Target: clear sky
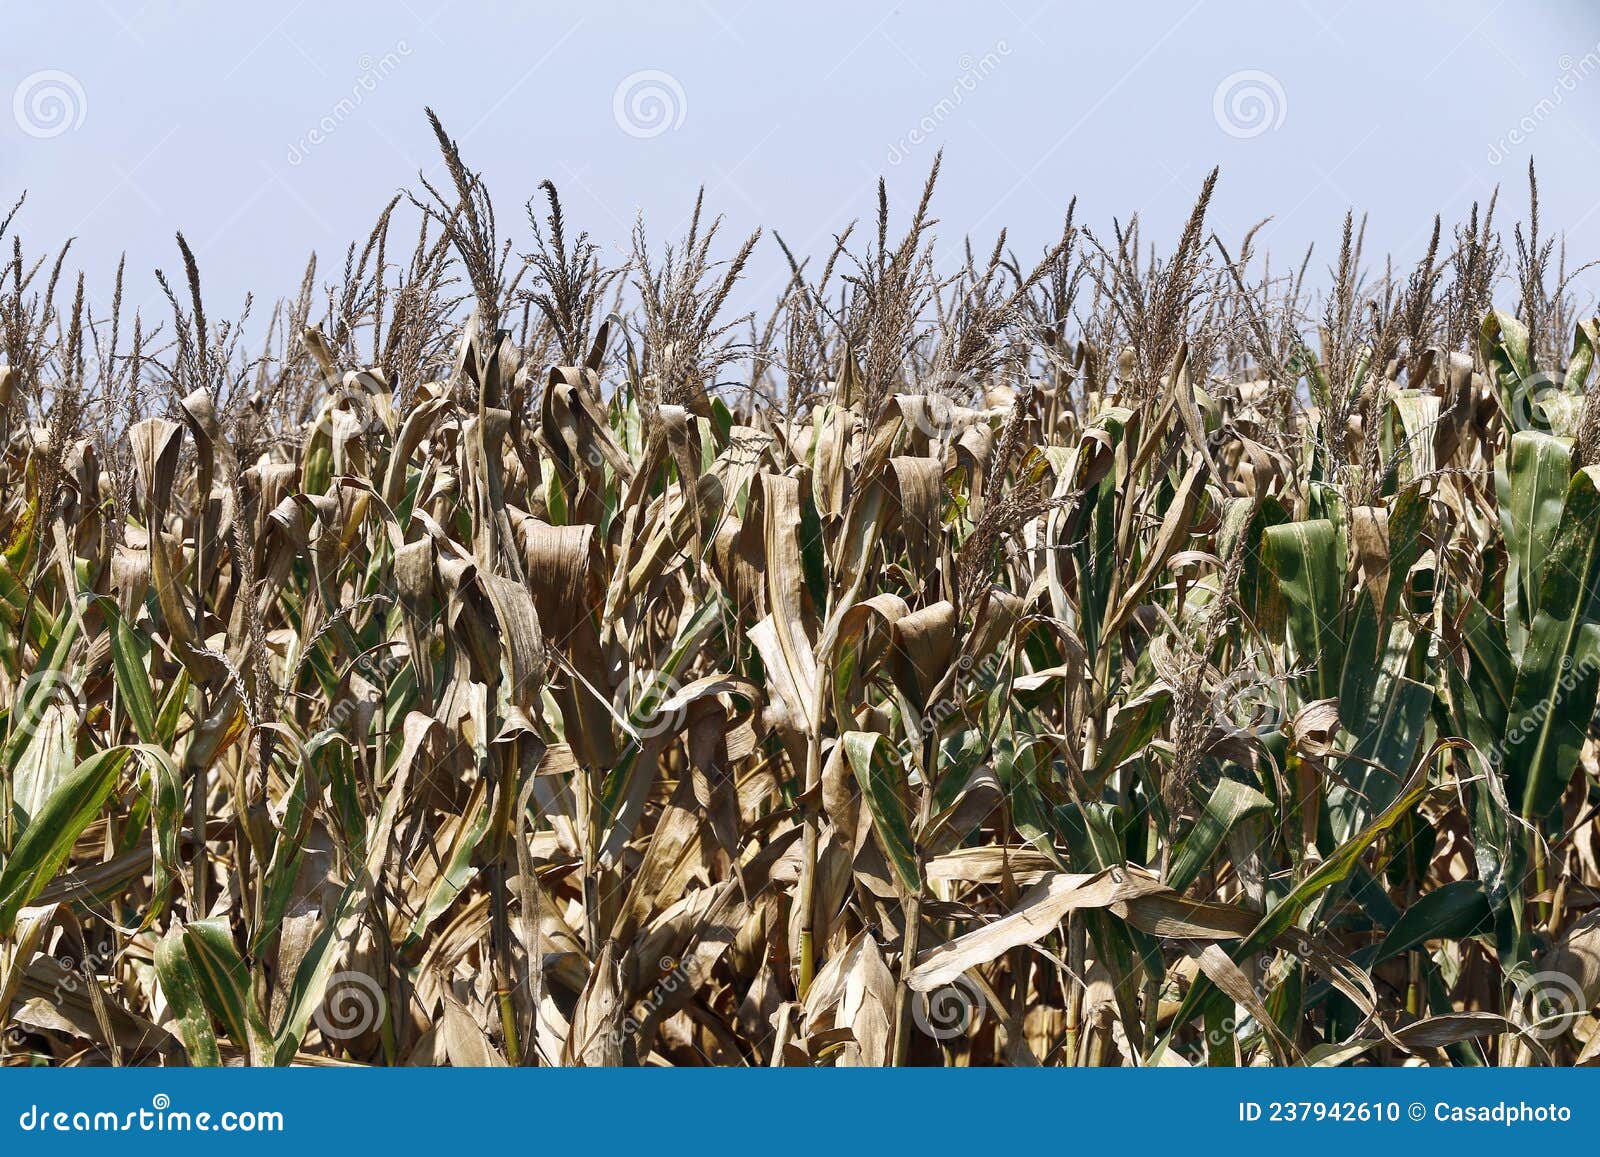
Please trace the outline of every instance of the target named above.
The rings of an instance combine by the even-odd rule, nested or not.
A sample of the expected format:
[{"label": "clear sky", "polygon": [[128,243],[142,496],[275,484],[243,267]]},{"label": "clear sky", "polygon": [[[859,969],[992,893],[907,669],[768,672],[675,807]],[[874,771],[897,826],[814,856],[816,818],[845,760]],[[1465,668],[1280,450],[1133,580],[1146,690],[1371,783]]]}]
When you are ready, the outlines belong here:
[{"label": "clear sky", "polygon": [[[432,104],[495,195],[505,233],[525,238],[521,206],[546,176],[561,188],[570,219],[619,252],[639,211],[655,239],[680,231],[701,183],[710,208],[726,214],[729,246],[757,224],[778,229],[795,248],[815,253],[851,218],[871,219],[879,174],[901,204],[914,197],[937,148],[946,152],[937,212],[943,245],[989,245],[1002,225],[1024,255],[1054,236],[1071,195],[1092,227],[1139,210],[1151,237],[1168,246],[1208,168],[1223,167],[1212,224],[1234,240],[1260,217],[1275,216],[1263,237],[1280,260],[1297,259],[1311,240],[1326,260],[1347,206],[1370,212],[1369,246],[1415,259],[1436,211],[1449,223],[1500,183],[1506,219],[1524,213],[1526,157],[1538,157],[1546,222],[1566,229],[1574,262],[1600,255],[1600,6],[1580,3],[1272,2],[1050,3],[1028,0],[883,5],[825,0],[779,5],[746,0],[509,4],[446,0],[261,4],[0,2],[0,198],[30,191],[20,229],[32,252],[76,235],[75,260],[103,301],[120,251],[128,253],[132,300],[153,302],[153,269],[180,267],[171,234],[181,228],[198,251],[208,298],[222,314],[253,288],[262,299],[292,292],[312,248],[331,269],[391,195],[438,161],[421,109]],[[777,248],[764,244],[748,294],[764,300],[783,275]]]}]

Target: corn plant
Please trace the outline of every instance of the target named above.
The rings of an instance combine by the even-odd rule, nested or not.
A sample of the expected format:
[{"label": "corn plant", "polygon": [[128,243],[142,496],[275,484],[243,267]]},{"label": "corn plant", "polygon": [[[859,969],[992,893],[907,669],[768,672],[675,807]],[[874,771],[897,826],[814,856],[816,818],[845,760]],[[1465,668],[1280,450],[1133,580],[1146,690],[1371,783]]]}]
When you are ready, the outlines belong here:
[{"label": "corn plant", "polygon": [[[183,236],[160,320],[123,308],[123,268],[103,316],[63,251],[29,258],[12,210],[0,308],[0,1001],[7,1064],[911,1065],[1574,1064],[1600,1056],[1596,700],[1600,679],[1600,320],[1579,320],[1534,208],[1507,261],[1490,202],[1403,274],[1370,274],[1353,216],[1322,286],[1208,230],[1213,172],[1170,251],[1153,246],[1135,219],[1099,236],[1069,211],[1058,241],[1027,262],[999,240],[949,263],[933,232],[937,163],[906,218],[880,192],[875,222],[813,258],[757,235],[732,244],[698,202],[685,235],[659,245],[640,227],[615,268],[546,183],[526,205],[527,253],[508,234],[482,181],[432,113],[447,178],[391,201],[329,279],[317,261],[267,318],[217,319]],[[789,272],[769,313],[738,315],[758,252]]]}]

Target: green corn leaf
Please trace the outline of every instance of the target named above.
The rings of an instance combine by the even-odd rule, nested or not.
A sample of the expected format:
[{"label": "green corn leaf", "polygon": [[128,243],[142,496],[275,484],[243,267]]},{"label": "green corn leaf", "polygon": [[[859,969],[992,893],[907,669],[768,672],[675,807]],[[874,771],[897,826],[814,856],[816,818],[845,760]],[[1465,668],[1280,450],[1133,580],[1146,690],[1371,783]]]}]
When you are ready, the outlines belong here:
[{"label": "green corn leaf", "polygon": [[158,744],[162,743],[153,691],[145,664],[151,644],[128,626],[114,600],[104,596],[93,596],[93,601],[107,618],[113,674],[122,705],[128,716],[141,743]]},{"label": "green corn leaf", "polygon": [[903,794],[902,772],[885,738],[878,733],[850,731],[842,739],[847,760],[867,802],[876,834],[887,857],[907,889],[915,893],[920,885],[920,876],[911,829],[910,811]]},{"label": "green corn leaf", "polygon": [[1573,474],[1559,525],[1539,589],[1539,601],[1519,667],[1506,729],[1503,757],[1510,800],[1530,820],[1546,816],[1554,807],[1579,761],[1600,686],[1600,467],[1586,467]]},{"label": "green corn leaf", "polygon": [[237,949],[226,921],[218,919],[189,922],[183,929],[184,951],[193,968],[192,974],[200,1000],[222,1026],[232,1042],[247,1053],[252,1064],[262,1064],[270,1056],[263,1019],[254,1002],[250,969]]},{"label": "green corn leaf", "polygon": [[1522,431],[1512,436],[1504,470],[1497,473],[1501,529],[1506,543],[1505,617],[1507,639],[1513,659],[1520,660],[1528,631],[1536,611],[1545,562],[1555,544],[1571,476],[1571,454],[1568,445],[1553,436],[1535,431]]},{"label": "green corn leaf", "polygon": [[1266,527],[1263,533],[1266,567],[1274,576],[1288,604],[1289,631],[1299,663],[1312,668],[1309,678],[1311,698],[1332,698],[1338,696],[1338,684],[1343,667],[1342,590],[1345,563],[1332,520],[1320,519]]},{"label": "green corn leaf", "polygon": [[208,1011],[201,994],[201,985],[187,950],[183,929],[174,928],[156,944],[154,964],[163,995],[174,1014],[176,1032],[193,1066],[220,1067],[221,1058]]},{"label": "green corn leaf", "polygon": [[1224,778],[1219,781],[1187,835],[1179,842],[1170,867],[1166,881],[1174,890],[1182,892],[1198,877],[1231,830],[1246,818],[1269,810],[1272,804],[1265,795],[1242,783]]},{"label": "green corn leaf", "polygon": [[1422,897],[1403,912],[1386,936],[1373,963],[1377,964],[1411,950],[1431,939],[1459,939],[1487,929],[1490,919],[1489,903],[1481,882],[1474,880],[1449,881]]},{"label": "green corn leaf", "polygon": [[[1286,895],[1230,953],[1235,962],[1247,959],[1288,933],[1311,904],[1352,875],[1363,854],[1377,839],[1396,825],[1422,797],[1427,787],[1427,774],[1436,757],[1446,749],[1464,746],[1460,740],[1440,740],[1417,764],[1402,790],[1390,805],[1366,827],[1343,844]],[[1217,990],[1203,979],[1197,979],[1186,995],[1173,1023],[1182,1026],[1198,1015]]]},{"label": "green corn leaf", "polygon": [[124,746],[101,752],[82,762],[58,785],[23,830],[0,872],[0,935],[10,935],[20,910],[37,896],[65,864],[78,837],[96,816],[115,786],[132,749]]}]

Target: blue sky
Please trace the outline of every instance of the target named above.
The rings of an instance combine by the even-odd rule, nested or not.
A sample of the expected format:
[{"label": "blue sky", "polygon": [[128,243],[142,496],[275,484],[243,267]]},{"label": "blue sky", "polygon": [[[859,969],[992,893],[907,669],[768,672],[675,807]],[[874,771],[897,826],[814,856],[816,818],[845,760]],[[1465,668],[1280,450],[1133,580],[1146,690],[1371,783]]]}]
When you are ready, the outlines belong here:
[{"label": "blue sky", "polygon": [[[901,206],[914,197],[937,148],[946,150],[937,233],[949,253],[968,235],[984,248],[1003,225],[1024,255],[1056,235],[1067,200],[1079,196],[1080,219],[1099,229],[1138,210],[1151,236],[1169,244],[1210,166],[1223,168],[1211,224],[1227,239],[1272,214],[1262,237],[1280,261],[1297,260],[1312,240],[1326,259],[1347,206],[1371,213],[1370,250],[1415,259],[1437,211],[1450,223],[1499,182],[1506,222],[1525,211],[1525,160],[1537,155],[1547,222],[1566,229],[1574,263],[1600,256],[1600,10],[1580,3],[1153,3],[767,4],[742,0],[521,5],[445,0],[228,7],[177,2],[40,4],[1,0],[0,198],[30,192],[20,229],[33,252],[75,235],[74,261],[102,298],[125,249],[134,300],[154,302],[153,269],[179,267],[172,234],[180,228],[198,250],[207,294],[222,312],[253,288],[263,299],[293,291],[312,248],[330,272],[392,194],[438,164],[421,108],[432,104],[495,194],[505,234],[526,238],[521,205],[547,176],[561,188],[570,218],[617,252],[640,211],[653,239],[679,232],[701,183],[710,208],[727,215],[728,245],[757,225],[778,229],[795,248],[816,253],[852,218],[871,219],[879,174]],[[747,295],[764,301],[783,278],[780,254],[763,245]]]}]

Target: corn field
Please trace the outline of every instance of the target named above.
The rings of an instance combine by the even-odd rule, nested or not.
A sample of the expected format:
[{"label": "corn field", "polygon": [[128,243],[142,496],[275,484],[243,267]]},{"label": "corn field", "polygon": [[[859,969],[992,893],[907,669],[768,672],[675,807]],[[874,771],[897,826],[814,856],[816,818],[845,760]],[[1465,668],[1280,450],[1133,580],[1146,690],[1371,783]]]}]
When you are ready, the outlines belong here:
[{"label": "corn field", "polygon": [[[663,244],[640,227],[615,258],[566,222],[555,187],[540,187],[510,240],[482,182],[432,113],[443,175],[394,200],[330,275],[316,260],[268,316],[218,317],[182,235],[153,311],[127,310],[120,266],[105,306],[60,251],[24,247],[25,202],[4,219],[0,296],[0,1014],[9,1065],[1575,1065],[1600,1058],[1600,787],[1592,728],[1600,666],[1600,318],[1580,318],[1564,253],[1530,213],[1503,238],[1494,201],[1441,228],[1412,270],[1365,257],[1362,220],[1346,217],[1335,249],[1280,268],[1252,235],[1224,239],[1206,225],[1215,172],[1170,249],[1129,221],[1099,232],[1068,212],[1057,242],[1027,261],[1000,239],[945,261],[933,219],[937,162],[916,205],[889,205],[812,257],[771,236],[731,242],[699,204],[685,234]],[[758,244],[790,273],[770,310],[739,315]]]}]

